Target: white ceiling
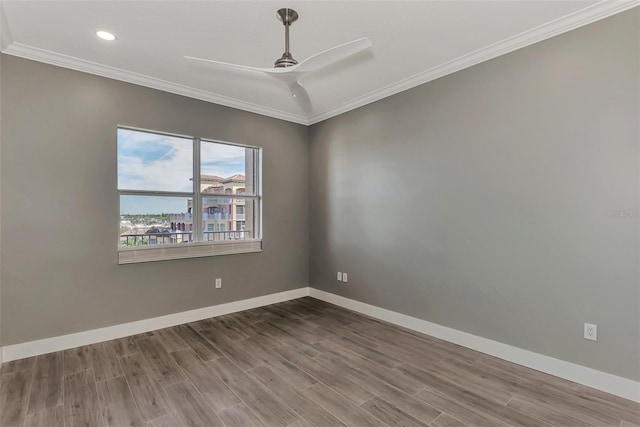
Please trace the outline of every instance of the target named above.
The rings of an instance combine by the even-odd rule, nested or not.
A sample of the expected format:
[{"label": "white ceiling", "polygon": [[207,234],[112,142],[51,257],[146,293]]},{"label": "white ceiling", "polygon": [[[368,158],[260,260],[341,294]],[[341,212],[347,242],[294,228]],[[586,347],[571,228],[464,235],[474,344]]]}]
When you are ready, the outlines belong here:
[{"label": "white ceiling", "polygon": [[[303,124],[311,124],[433,79],[635,6],[639,1],[475,1],[80,1],[3,1],[2,40],[3,52],[144,85]],[[283,53],[283,26],[275,17],[275,10],[288,6],[298,11],[300,18],[291,28],[292,54],[300,61],[322,50],[362,37],[368,37],[373,43],[372,49],[300,79],[312,99],[313,111],[306,116],[294,102],[286,88],[268,75],[240,74],[220,70],[182,58],[187,55],[258,67],[269,67]],[[97,29],[106,29],[118,36],[115,42],[102,41],[94,35]]]}]

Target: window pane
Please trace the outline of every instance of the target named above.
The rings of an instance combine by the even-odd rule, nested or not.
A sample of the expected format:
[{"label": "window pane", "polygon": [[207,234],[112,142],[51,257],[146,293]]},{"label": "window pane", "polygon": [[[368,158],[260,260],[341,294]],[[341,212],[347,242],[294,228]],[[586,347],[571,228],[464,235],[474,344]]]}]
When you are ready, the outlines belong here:
[{"label": "window pane", "polygon": [[254,239],[256,235],[255,222],[257,201],[254,199],[245,199],[218,197],[205,197],[203,200],[203,241],[239,240]]},{"label": "window pane", "polygon": [[212,194],[222,194],[226,193],[239,194],[254,194],[254,177],[253,173],[254,161],[256,149],[235,146],[206,141],[201,141],[201,192]]},{"label": "window pane", "polygon": [[120,247],[172,244],[186,243],[192,241],[192,230],[193,226],[192,215],[192,199],[185,197],[141,196],[120,195]]},{"label": "window pane", "polygon": [[192,139],[164,135],[126,129],[118,129],[118,189],[123,190],[164,191],[193,192],[193,143]]}]

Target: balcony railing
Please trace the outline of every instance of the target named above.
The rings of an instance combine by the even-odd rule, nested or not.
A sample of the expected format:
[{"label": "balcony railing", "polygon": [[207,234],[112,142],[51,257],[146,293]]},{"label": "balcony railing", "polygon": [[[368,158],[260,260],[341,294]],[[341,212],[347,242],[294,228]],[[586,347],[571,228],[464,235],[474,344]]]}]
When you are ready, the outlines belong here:
[{"label": "balcony railing", "polygon": [[171,231],[171,232],[146,233],[144,234],[120,234],[120,246],[124,247],[135,246],[161,245],[185,243],[193,242],[192,236],[192,232]]},{"label": "balcony railing", "polygon": [[208,213],[204,213],[203,216],[203,220],[231,220],[233,219],[231,214],[227,213],[212,213],[214,214]]},{"label": "balcony railing", "polygon": [[[146,246],[167,245],[175,244],[188,243],[193,242],[193,233],[189,231],[168,232],[162,232],[155,233],[135,234],[124,233],[120,235],[120,247]],[[252,237],[251,230],[246,229],[241,231],[230,230],[228,231],[203,231],[203,240],[208,242],[215,241],[227,241],[251,239]]]},{"label": "balcony railing", "polygon": [[208,197],[204,203],[205,207],[207,206],[216,205],[221,205],[225,204],[227,205],[232,203],[238,205],[245,205],[246,203],[246,199],[242,198],[234,198],[234,199],[222,197],[216,198]]},{"label": "balcony railing", "polygon": [[231,199],[227,197],[207,197],[204,203],[205,206],[212,205],[230,204],[231,203]]},{"label": "balcony railing", "polygon": [[192,220],[192,214],[188,213],[184,213],[180,214],[170,214],[170,220],[171,222],[182,221]]},{"label": "balcony railing", "polygon": [[236,240],[243,240],[251,238],[251,230],[246,229],[241,231],[232,231],[234,230],[226,231],[207,231],[203,232],[205,241],[213,241]]}]

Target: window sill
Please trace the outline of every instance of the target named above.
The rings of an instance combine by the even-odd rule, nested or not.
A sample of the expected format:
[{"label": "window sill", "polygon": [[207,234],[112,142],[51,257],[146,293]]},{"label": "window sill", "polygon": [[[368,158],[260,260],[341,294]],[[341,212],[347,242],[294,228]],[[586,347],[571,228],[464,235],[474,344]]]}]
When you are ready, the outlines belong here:
[{"label": "window sill", "polygon": [[198,243],[147,247],[125,248],[118,249],[118,264],[126,264],[157,261],[225,255],[247,253],[262,252],[262,240],[246,240],[244,241],[233,241],[210,243]]}]

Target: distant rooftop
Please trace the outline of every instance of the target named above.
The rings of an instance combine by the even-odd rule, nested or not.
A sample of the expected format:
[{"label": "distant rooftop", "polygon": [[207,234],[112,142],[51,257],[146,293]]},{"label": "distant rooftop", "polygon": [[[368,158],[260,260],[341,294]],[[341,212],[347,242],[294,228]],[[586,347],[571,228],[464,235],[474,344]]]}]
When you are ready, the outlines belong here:
[{"label": "distant rooftop", "polygon": [[224,179],[223,183],[232,182],[245,182],[245,176],[240,174],[235,174],[237,175],[234,175],[225,179]]},{"label": "distant rooftop", "polygon": [[241,174],[236,174],[232,176],[225,178],[219,176],[202,174],[201,177],[201,182],[208,183],[212,183],[216,184],[218,183],[239,182],[245,182],[245,176]]},{"label": "distant rooftop", "polygon": [[202,174],[201,177],[201,181],[204,182],[220,182],[225,180],[225,178],[219,176],[213,175],[208,175]]}]

